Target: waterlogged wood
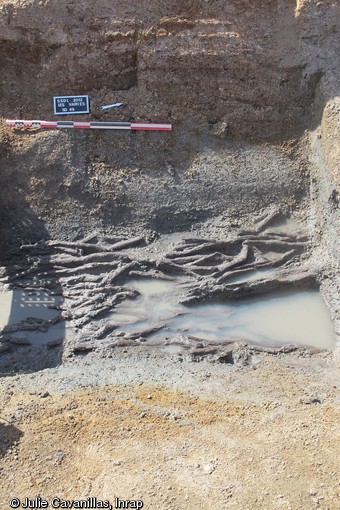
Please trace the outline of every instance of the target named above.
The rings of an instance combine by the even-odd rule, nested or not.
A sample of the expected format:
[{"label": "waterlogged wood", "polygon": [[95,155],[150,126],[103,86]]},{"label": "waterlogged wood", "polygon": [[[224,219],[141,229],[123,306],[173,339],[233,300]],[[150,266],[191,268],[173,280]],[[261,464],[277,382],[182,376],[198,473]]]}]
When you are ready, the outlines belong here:
[{"label": "waterlogged wood", "polygon": [[149,271],[145,272],[145,271],[132,270],[130,271],[129,272],[129,276],[134,277],[147,279],[151,278],[152,279],[157,279],[169,281],[173,281],[176,279],[160,271],[154,270]]},{"label": "waterlogged wood", "polygon": [[[224,261],[232,261],[233,257],[224,254],[220,252],[213,252],[212,254],[201,256],[203,255],[199,254],[188,256],[180,256],[172,258],[171,257],[171,261],[179,264],[190,265],[192,264],[197,265],[203,264],[206,262],[216,261],[215,265]],[[213,267],[212,265],[208,267]]]},{"label": "waterlogged wood", "polygon": [[[182,303],[190,304],[215,298],[235,300],[250,296],[262,295],[275,290],[295,288],[313,288],[317,285],[315,272],[294,269],[276,270],[272,274],[266,273],[262,279],[239,283],[228,283],[229,278],[250,273],[260,268],[272,268],[285,267],[304,250],[305,243],[290,236],[281,236],[269,233],[258,235],[254,231],[248,234],[243,233],[231,241],[202,238],[187,238],[160,261],[148,260],[143,253],[138,261],[119,251],[146,243],[143,236],[126,239],[118,237],[99,236],[96,232],[76,242],[52,241],[35,245],[23,245],[21,259],[1,273],[6,279],[9,288],[48,289],[50,293],[62,294],[65,299],[63,305],[54,307],[60,311],[54,320],[29,320],[12,326],[14,332],[27,329],[45,331],[56,321],[69,319],[80,332],[84,328],[86,342],[78,342],[78,353],[96,349],[138,345],[146,340],[148,336],[164,328],[166,324],[162,323],[130,333],[118,333],[119,324],[111,321],[98,321],[110,313],[120,301],[136,297],[139,293],[121,285],[130,278],[139,277],[172,280],[184,273],[192,286]],[[213,356],[222,343],[186,336],[185,348],[197,349],[191,354],[195,357]],[[257,226],[258,231],[263,230],[274,217],[269,213]],[[235,341],[225,341],[224,345]],[[98,322],[103,326],[98,328]]]},{"label": "waterlogged wood", "polygon": [[59,281],[63,287],[65,284],[68,288],[71,284],[73,288],[73,286],[79,284],[79,283],[83,284],[88,283],[96,283],[101,281],[103,276],[99,275],[92,275],[84,274],[82,275],[78,275],[61,278],[59,278]]},{"label": "waterlogged wood", "polygon": [[303,251],[307,243],[299,242],[282,240],[270,238],[271,239],[262,239],[264,238],[257,239],[247,239],[247,241],[250,245],[258,247],[265,247],[267,251],[276,251],[280,252],[283,250],[295,249],[298,250]]},{"label": "waterlogged wood", "polygon": [[51,319],[44,319],[32,317],[28,317],[18,323],[6,325],[2,330],[1,334],[21,331],[34,331],[47,332],[49,327],[50,326],[55,324],[70,317],[68,313],[65,314],[61,313],[55,317]]},{"label": "waterlogged wood", "polygon": [[75,250],[75,255],[79,254],[84,255],[97,252],[108,252],[112,251],[112,245],[106,244],[99,244],[85,243],[78,241],[73,242],[69,241],[47,241],[46,244],[54,249],[58,249],[62,251],[69,249]]},{"label": "waterlogged wood", "polygon": [[104,253],[95,253],[83,256],[76,256],[54,255],[50,256],[50,263],[57,264],[63,267],[67,267],[68,266],[72,267],[89,263],[96,262],[94,263],[105,262],[111,262],[121,260],[121,258],[118,258],[116,253],[110,252]]},{"label": "waterlogged wood", "polygon": [[230,278],[232,278],[244,275],[246,276],[249,273],[253,273],[258,270],[264,268],[268,268],[272,267],[272,263],[269,261],[265,261],[267,262],[262,262],[250,264],[246,264],[241,268],[233,269],[223,274],[223,281],[225,282]]},{"label": "waterlogged wood", "polygon": [[81,239],[81,242],[84,243],[91,243],[95,244],[97,243],[99,238],[98,235],[99,234],[93,233]]},{"label": "waterlogged wood", "polygon": [[279,232],[270,232],[270,236],[275,239],[281,240],[285,240],[293,242],[299,242],[304,243],[308,242],[308,237],[309,236],[296,234],[297,235],[291,234],[287,234]]},{"label": "waterlogged wood", "polygon": [[212,254],[203,256],[195,260],[195,264],[197,265],[202,264],[209,261],[209,262],[213,260],[217,261],[222,259],[223,260],[232,260],[233,257],[225,255],[220,252],[213,252]]},{"label": "waterlogged wood", "polygon": [[95,345],[93,342],[84,342],[82,343],[77,343],[73,348],[73,352],[76,354],[82,354],[90,352],[94,350],[96,346]]},{"label": "waterlogged wood", "polygon": [[235,300],[267,294],[275,291],[288,290],[300,288],[307,289],[314,289],[318,288],[318,273],[313,269],[288,269],[286,270],[277,270],[274,274],[263,279],[239,283],[222,283],[207,281],[205,285],[193,287],[188,293],[180,302],[183,304],[188,305],[203,301],[207,299],[220,298],[231,300]]},{"label": "waterlogged wood", "polygon": [[274,219],[278,219],[282,215],[281,211],[277,208],[272,208],[266,215],[263,219],[256,224],[254,231],[258,233],[265,229]]},{"label": "waterlogged wood", "polygon": [[128,333],[123,337],[133,339],[141,337],[147,337],[156,332],[159,331],[168,325],[168,323],[162,322],[143,329],[135,332]]},{"label": "waterlogged wood", "polygon": [[89,309],[87,306],[85,310],[79,310],[72,311],[73,317],[76,320],[75,325],[78,327],[82,327],[89,323],[95,319],[104,315],[108,313],[120,302],[125,299],[130,298],[136,297],[136,292],[132,291],[127,291],[123,292],[119,292],[113,296],[109,297],[103,304],[96,303]]},{"label": "waterlogged wood", "polygon": [[73,311],[75,309],[88,308],[92,306],[99,304],[97,303],[102,303],[105,301],[106,295],[103,293],[98,292],[94,297],[87,298],[86,300],[86,296],[78,300],[72,303],[72,307]]},{"label": "waterlogged wood", "polygon": [[167,258],[176,258],[183,255],[186,256],[192,255],[203,254],[202,255],[206,253],[210,250],[219,250],[228,247],[232,245],[235,246],[235,242],[230,243],[225,241],[212,241],[205,243],[201,244],[192,248],[182,250],[179,254],[178,251],[173,251],[167,254]]},{"label": "waterlogged wood", "polygon": [[167,259],[163,259],[159,261],[156,264],[157,269],[160,269],[164,271],[168,271],[171,273],[176,273],[189,275],[195,277],[199,276],[196,273],[188,267],[184,265],[177,264]]},{"label": "waterlogged wood", "polygon": [[106,242],[94,243],[90,242],[74,241],[75,242],[67,241],[47,241],[46,244],[51,247],[56,248],[62,249],[62,250],[70,248],[76,250],[81,250],[83,255],[89,254],[97,252],[110,252],[120,250],[122,250],[140,245],[141,243],[145,242],[144,236],[138,236],[133,238],[121,240],[118,241],[113,244]]},{"label": "waterlogged wood", "polygon": [[126,238],[125,237],[117,236],[104,235],[104,236],[98,238],[100,238],[102,242],[110,244],[114,244],[118,242],[126,240]]},{"label": "waterlogged wood", "polygon": [[[92,351],[96,351],[100,350],[103,351],[106,347],[110,346],[110,345],[107,339],[101,340],[83,339],[79,341],[73,346],[73,352],[76,354],[86,354]],[[109,341],[112,343],[112,340]]]},{"label": "waterlogged wood", "polygon": [[288,344],[279,348],[275,348],[267,347],[259,345],[249,345],[249,351],[252,352],[262,352],[264,353],[276,355],[284,353],[288,353],[293,352],[299,350],[303,350],[306,348],[298,346],[297,346],[293,344]]},{"label": "waterlogged wood", "polygon": [[216,240],[217,239],[207,238],[193,237],[189,237],[187,238],[183,238],[183,243],[184,241],[185,245],[191,244],[195,245],[199,244],[215,242]]},{"label": "waterlogged wood", "polygon": [[[69,271],[65,274],[72,274],[72,276],[66,276],[60,275],[59,281],[63,284],[71,285],[76,285],[80,283],[98,283],[103,285],[110,284],[128,274],[131,269],[139,266],[138,262],[133,262],[133,261],[119,267],[113,271],[108,272],[103,272],[103,274],[95,275],[88,274],[84,269],[80,269],[85,273],[80,275],[74,274],[78,271],[72,270]],[[113,264],[113,267],[117,268],[117,264]],[[104,267],[109,268],[112,266],[110,265]]]},{"label": "waterlogged wood", "polygon": [[112,349],[113,348],[135,347],[140,345],[141,343],[145,341],[145,339],[141,338],[137,340],[135,339],[117,338],[117,339],[106,344],[104,347]]},{"label": "waterlogged wood", "polygon": [[102,282],[103,286],[105,284],[112,283],[129,274],[130,270],[137,268],[139,268],[139,263],[135,261],[132,261],[118,268],[113,272],[109,273],[103,277]]},{"label": "waterlogged wood", "polygon": [[86,243],[91,243],[95,244],[99,242],[105,242],[103,243],[113,244],[120,241],[124,240],[126,239],[122,237],[103,235],[98,234],[100,233],[92,233],[85,237],[80,240],[81,242]]},{"label": "waterlogged wood", "polygon": [[[72,303],[72,310],[76,310],[84,309],[85,311],[89,309],[92,310],[99,306],[100,307],[107,303],[111,303],[112,299],[112,295],[103,291],[103,289],[98,289],[98,292],[94,293],[93,297],[86,296],[79,300]],[[137,297],[139,294],[139,292],[134,290],[129,290],[123,289],[119,291],[116,290],[114,297],[120,297],[121,300],[129,298],[129,299]]]},{"label": "waterlogged wood", "polygon": [[144,236],[139,236],[137,237],[120,241],[112,245],[111,246],[111,250],[114,251],[121,250],[134,247],[146,242]]},{"label": "waterlogged wood", "polygon": [[192,357],[203,356],[213,355],[215,354],[221,350],[221,345],[213,347],[214,346],[200,347],[191,348],[189,352]]},{"label": "waterlogged wood", "polygon": [[275,260],[274,259],[271,263],[271,266],[274,268],[284,265],[287,262],[292,260],[294,256],[298,255],[296,248],[284,253]]},{"label": "waterlogged wood", "polygon": [[93,338],[95,338],[99,340],[104,339],[111,335],[113,331],[121,326],[119,323],[108,321],[104,326],[92,334]]},{"label": "waterlogged wood", "polygon": [[215,266],[196,266],[198,265],[190,264],[191,265],[186,264],[185,267],[186,267],[198,274],[204,276],[204,275],[208,275],[213,273],[216,272],[217,267]]},{"label": "waterlogged wood", "polygon": [[25,252],[26,251],[30,253],[31,254],[44,254],[49,252],[50,250],[48,246],[45,245],[47,244],[41,243],[35,243],[33,244],[21,245],[20,248],[20,250]]},{"label": "waterlogged wood", "polygon": [[18,338],[12,337],[9,340],[10,343],[14,345],[23,346],[28,346],[32,345],[32,342],[28,339],[25,337]]},{"label": "waterlogged wood", "polygon": [[199,255],[193,255],[191,256],[179,256],[173,257],[172,256],[171,261],[178,264],[185,264],[194,262],[200,258],[202,257]]},{"label": "waterlogged wood", "polygon": [[[225,281],[230,278],[245,275],[248,273],[253,273],[260,269],[271,268],[275,269],[276,268],[284,265],[288,262],[293,261],[294,256],[297,255],[296,250],[294,249],[282,254],[278,254],[277,258],[272,260],[266,259],[259,261],[258,259],[253,263],[242,265],[242,268],[232,270],[224,274],[223,280]],[[266,278],[268,276],[263,275],[262,278]],[[259,280],[261,277],[259,274]]]},{"label": "waterlogged wood", "polygon": [[36,267],[31,267],[28,269],[11,275],[6,278],[6,282],[11,282],[16,280],[25,279],[28,277],[32,277],[34,275],[42,275],[46,276],[50,275],[54,273],[51,263],[47,264],[41,266],[43,267],[35,266]]},{"label": "waterlogged wood", "polygon": [[54,269],[55,274],[58,276],[65,276],[70,274],[79,273],[90,273],[94,271],[101,271],[109,269],[116,269],[120,261],[108,261],[106,262],[95,262],[87,263],[83,265],[77,266],[70,268],[58,269],[56,266]]},{"label": "waterlogged wood", "polygon": [[249,246],[247,243],[243,243],[243,245],[241,251],[238,255],[234,257],[232,261],[227,262],[219,266],[218,267],[218,271],[219,272],[214,275],[217,279],[218,284],[224,281],[225,276],[231,268],[233,268],[241,264],[246,261],[249,255]]}]

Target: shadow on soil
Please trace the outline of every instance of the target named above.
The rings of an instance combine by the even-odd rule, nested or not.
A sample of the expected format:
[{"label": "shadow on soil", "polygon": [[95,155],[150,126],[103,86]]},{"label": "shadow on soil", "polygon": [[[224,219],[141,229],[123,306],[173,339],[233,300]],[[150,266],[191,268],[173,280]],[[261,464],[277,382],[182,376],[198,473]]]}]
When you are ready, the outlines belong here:
[{"label": "shadow on soil", "polygon": [[[54,326],[44,322],[58,313],[49,307],[60,303],[62,292],[53,264],[48,255],[44,255],[45,280],[35,278],[30,282],[24,279],[30,272],[34,274],[34,262],[39,259],[28,255],[18,247],[27,244],[32,244],[50,237],[44,223],[37,215],[25,198],[27,178],[24,164],[20,167],[13,165],[10,172],[0,172],[0,202],[1,206],[0,223],[0,237],[2,241],[0,249],[0,275],[3,283],[7,284],[5,290],[14,292],[5,294],[0,286],[1,309],[0,314],[0,376],[23,371],[31,372],[61,364],[62,346],[55,341],[64,337],[64,322]],[[9,140],[5,134],[0,141],[0,164],[2,168],[8,167],[11,151]],[[50,283],[53,282],[53,296],[48,291]],[[20,278],[12,282],[13,276],[19,274]],[[53,340],[57,345],[47,345]]]},{"label": "shadow on soil", "polygon": [[0,458],[4,456],[12,446],[20,440],[23,434],[16,426],[9,424],[5,424],[0,422]]}]

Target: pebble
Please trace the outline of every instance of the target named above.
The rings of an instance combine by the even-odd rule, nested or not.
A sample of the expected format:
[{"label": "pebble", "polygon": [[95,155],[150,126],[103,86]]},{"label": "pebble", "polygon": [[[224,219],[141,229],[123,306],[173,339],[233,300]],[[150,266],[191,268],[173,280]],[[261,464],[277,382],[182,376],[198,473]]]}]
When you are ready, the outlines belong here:
[{"label": "pebble", "polygon": [[46,398],[51,395],[50,394],[48,391],[47,391],[43,392],[42,392],[38,394],[40,398]]}]

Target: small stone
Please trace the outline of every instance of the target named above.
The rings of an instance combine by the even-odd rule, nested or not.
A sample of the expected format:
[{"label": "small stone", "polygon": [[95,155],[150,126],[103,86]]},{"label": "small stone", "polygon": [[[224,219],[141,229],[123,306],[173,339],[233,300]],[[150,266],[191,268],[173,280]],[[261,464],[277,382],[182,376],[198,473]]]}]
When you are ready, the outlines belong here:
[{"label": "small stone", "polygon": [[318,395],[312,395],[309,397],[304,397],[300,398],[300,403],[303,404],[309,405],[312,404],[321,404],[324,402],[324,398],[322,396]]},{"label": "small stone", "polygon": [[214,472],[216,468],[216,464],[215,462],[211,462],[211,463],[204,465],[203,469],[206,474],[210,474]]},{"label": "small stone", "polygon": [[54,456],[54,462],[56,465],[60,465],[62,462],[65,456],[64,452],[61,450],[57,450]]}]

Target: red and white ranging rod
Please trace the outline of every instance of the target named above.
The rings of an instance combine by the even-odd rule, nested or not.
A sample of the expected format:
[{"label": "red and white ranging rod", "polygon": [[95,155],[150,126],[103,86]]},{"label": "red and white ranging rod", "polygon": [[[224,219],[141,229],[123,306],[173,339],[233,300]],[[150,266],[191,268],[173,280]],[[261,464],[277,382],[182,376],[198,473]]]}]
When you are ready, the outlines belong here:
[{"label": "red and white ranging rod", "polygon": [[40,129],[50,128],[51,129],[63,129],[67,128],[86,129],[94,129],[137,130],[168,131],[172,131],[172,125],[170,124],[147,123],[113,122],[94,122],[72,121],[56,121],[34,120],[28,120],[6,119],[6,126],[15,128]]}]

